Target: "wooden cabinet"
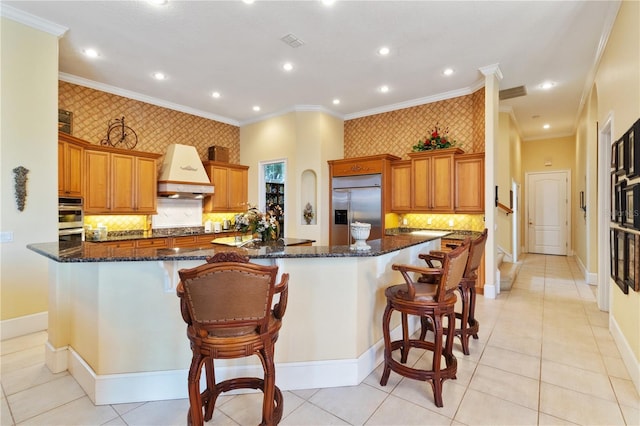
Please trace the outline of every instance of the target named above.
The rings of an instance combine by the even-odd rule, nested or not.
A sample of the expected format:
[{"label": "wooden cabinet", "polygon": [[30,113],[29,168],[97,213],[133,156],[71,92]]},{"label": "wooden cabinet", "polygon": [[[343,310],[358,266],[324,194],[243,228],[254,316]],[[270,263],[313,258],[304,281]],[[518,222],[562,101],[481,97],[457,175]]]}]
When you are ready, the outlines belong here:
[{"label": "wooden cabinet", "polygon": [[157,159],[160,155],[156,154],[109,149],[110,148],[96,149],[85,149],[85,214],[155,214],[157,210]]},{"label": "wooden cabinet", "polygon": [[484,213],[484,153],[476,153],[472,154],[464,154],[455,156],[455,180],[454,203],[454,208],[456,212],[471,213]]},{"label": "wooden cabinet", "polygon": [[390,207],[392,211],[402,212],[411,210],[411,161],[409,160],[395,161],[391,165],[391,182]]},{"label": "wooden cabinet", "polygon": [[398,160],[401,158],[388,154],[383,154],[381,155],[377,155],[329,161],[332,177],[343,176],[348,176],[368,174],[384,174],[385,170],[388,171],[386,162],[389,161]]},{"label": "wooden cabinet", "polygon": [[203,162],[207,174],[214,186],[214,194],[205,198],[204,206],[203,208],[205,212],[223,212],[225,211],[238,212],[246,209],[248,196],[248,166],[211,161]]},{"label": "wooden cabinet", "polygon": [[158,238],[151,238],[135,240],[136,248],[147,248],[151,247],[156,248],[168,248],[170,244],[170,239],[166,237],[160,237]]},{"label": "wooden cabinet", "polygon": [[411,158],[411,179],[412,211],[425,212],[454,213],[454,156],[463,152],[457,148],[451,148],[432,151],[418,152],[413,152],[409,154]]},{"label": "wooden cabinet", "polygon": [[64,133],[59,133],[58,144],[58,192],[60,196],[74,196],[79,197],[83,195],[83,166],[84,150],[87,143]]}]

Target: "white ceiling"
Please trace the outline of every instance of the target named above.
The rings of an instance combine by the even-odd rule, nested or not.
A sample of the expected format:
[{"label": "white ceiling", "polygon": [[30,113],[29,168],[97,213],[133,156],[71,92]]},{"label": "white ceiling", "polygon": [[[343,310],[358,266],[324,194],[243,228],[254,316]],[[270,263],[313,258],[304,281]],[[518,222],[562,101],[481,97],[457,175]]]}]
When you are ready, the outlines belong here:
[{"label": "white ceiling", "polygon": [[[524,140],[573,134],[582,100],[592,84],[596,66],[619,7],[619,1],[339,1],[329,8],[318,1],[257,1],[251,5],[239,1],[171,1],[163,7],[141,1],[2,1],[3,15],[14,17],[21,11],[69,28],[60,41],[60,65],[61,79],[237,125],[241,125],[292,109],[318,108],[347,119],[466,94],[481,88],[485,78],[478,69],[497,64],[503,75],[501,90],[524,84],[529,94],[499,103],[502,110],[512,110]],[[292,33],[306,44],[294,49],[279,39]],[[88,47],[98,50],[101,56],[90,60],[81,52]],[[150,77],[156,70],[168,74],[166,81],[156,81]],[[546,92],[538,86],[548,79],[557,85]],[[294,63],[294,70],[288,74],[280,68],[285,61]],[[392,53],[382,58],[376,50],[386,44]],[[456,72],[447,78],[441,73],[448,66]],[[387,94],[377,91],[383,83],[391,88]],[[210,96],[213,90],[222,93],[217,100]],[[338,106],[331,103],[335,97],[342,101]],[[262,108],[258,113],[252,110],[254,104]],[[543,131],[542,124],[549,123],[551,128]],[[425,123],[426,130],[435,123]]]}]

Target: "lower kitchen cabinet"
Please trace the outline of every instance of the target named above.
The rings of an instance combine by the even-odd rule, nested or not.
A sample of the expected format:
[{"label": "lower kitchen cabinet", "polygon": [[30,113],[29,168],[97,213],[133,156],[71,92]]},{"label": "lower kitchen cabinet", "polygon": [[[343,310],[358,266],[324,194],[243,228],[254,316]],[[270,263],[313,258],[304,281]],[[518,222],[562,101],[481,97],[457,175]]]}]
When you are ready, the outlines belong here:
[{"label": "lower kitchen cabinet", "polygon": [[136,246],[138,248],[147,248],[151,247],[158,248],[166,248],[170,247],[170,239],[165,237],[158,238],[151,238],[135,240]]}]

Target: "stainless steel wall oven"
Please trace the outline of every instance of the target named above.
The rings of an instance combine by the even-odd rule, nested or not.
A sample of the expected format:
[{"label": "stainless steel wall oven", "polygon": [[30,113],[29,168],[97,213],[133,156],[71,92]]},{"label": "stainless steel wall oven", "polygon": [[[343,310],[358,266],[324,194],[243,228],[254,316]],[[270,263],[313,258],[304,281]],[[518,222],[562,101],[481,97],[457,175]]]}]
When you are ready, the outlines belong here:
[{"label": "stainless steel wall oven", "polygon": [[84,241],[84,228],[83,199],[79,197],[59,197],[59,218],[58,222],[59,234],[59,241]]}]

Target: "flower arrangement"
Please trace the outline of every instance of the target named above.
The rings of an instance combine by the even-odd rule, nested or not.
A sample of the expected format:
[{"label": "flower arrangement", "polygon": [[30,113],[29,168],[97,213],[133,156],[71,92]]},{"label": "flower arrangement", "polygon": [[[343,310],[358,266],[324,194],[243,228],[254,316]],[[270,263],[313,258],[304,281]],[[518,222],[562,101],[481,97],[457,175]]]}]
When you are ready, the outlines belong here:
[{"label": "flower arrangement", "polygon": [[235,230],[245,233],[250,233],[262,239],[262,241],[270,241],[278,239],[279,233],[279,223],[275,214],[265,213],[260,212],[256,207],[251,207],[244,213],[242,213],[235,216]]},{"label": "flower arrangement", "polygon": [[308,202],[305,207],[303,211],[303,217],[308,226],[309,223],[310,224],[314,216],[313,209],[310,203]]},{"label": "flower arrangement", "polygon": [[448,135],[448,128],[441,130],[436,123],[436,125],[430,132],[428,136],[424,136],[423,138],[419,140],[417,144],[413,146],[413,152],[431,150],[447,148],[455,146],[455,140],[451,140]]}]

